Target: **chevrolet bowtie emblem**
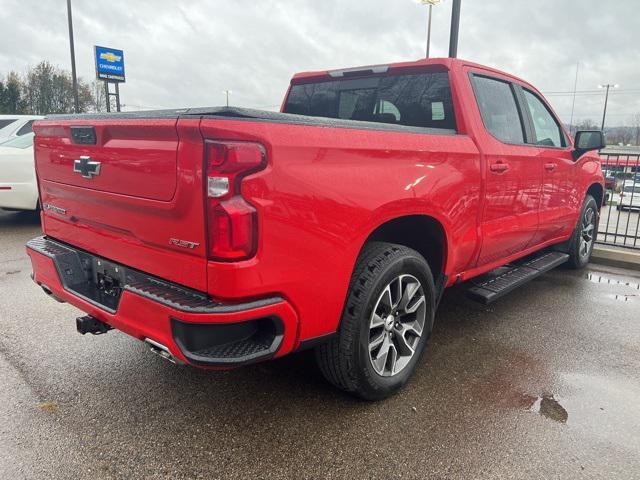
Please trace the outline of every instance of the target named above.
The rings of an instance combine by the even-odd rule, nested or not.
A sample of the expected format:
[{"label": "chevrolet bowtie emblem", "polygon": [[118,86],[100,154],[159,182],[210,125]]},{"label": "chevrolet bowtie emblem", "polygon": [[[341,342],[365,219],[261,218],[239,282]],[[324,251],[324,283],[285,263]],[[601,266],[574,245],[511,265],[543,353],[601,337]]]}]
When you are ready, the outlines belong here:
[{"label": "chevrolet bowtie emblem", "polygon": [[96,161],[91,161],[91,158],[88,156],[81,156],[80,159],[74,160],[74,164],[73,171],[80,174],[84,178],[90,179],[100,174],[101,163]]}]

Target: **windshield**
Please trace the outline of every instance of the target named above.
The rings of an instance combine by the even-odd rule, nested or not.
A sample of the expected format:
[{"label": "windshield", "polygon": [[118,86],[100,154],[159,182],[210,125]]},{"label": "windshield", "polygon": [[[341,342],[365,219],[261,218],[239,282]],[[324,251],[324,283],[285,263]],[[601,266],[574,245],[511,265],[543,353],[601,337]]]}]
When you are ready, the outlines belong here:
[{"label": "windshield", "polygon": [[7,147],[24,149],[33,146],[33,140],[34,134],[30,133],[12,139],[0,144],[1,147]]},{"label": "windshield", "polygon": [[445,71],[428,73],[405,75],[395,75],[324,81],[292,85],[284,109],[284,113],[401,125],[408,126],[455,130],[456,126],[448,75]]},{"label": "windshield", "polygon": [[0,137],[7,136],[13,131],[15,127],[11,125],[18,120],[14,118],[3,118],[1,119],[0,120]]}]

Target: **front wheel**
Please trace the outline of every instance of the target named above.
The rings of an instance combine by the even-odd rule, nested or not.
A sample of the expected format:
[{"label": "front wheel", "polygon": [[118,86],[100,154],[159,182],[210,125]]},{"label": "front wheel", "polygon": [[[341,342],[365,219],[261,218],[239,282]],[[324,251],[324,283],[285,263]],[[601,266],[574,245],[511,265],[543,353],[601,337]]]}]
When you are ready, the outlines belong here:
[{"label": "front wheel", "polygon": [[327,380],[339,388],[364,399],[375,400],[386,398],[398,390],[408,381],[420,358],[432,329],[435,307],[435,290],[432,274],[426,261],[418,252],[400,245],[378,242],[373,242],[366,245],[360,255],[353,274],[338,334],[329,342],[316,348],[316,359],[320,369]]},{"label": "front wheel", "polygon": [[591,195],[586,195],[578,222],[575,229],[569,244],[569,256],[568,264],[571,268],[580,269],[586,266],[589,262],[593,249],[597,233],[598,221],[598,212],[597,203]]}]

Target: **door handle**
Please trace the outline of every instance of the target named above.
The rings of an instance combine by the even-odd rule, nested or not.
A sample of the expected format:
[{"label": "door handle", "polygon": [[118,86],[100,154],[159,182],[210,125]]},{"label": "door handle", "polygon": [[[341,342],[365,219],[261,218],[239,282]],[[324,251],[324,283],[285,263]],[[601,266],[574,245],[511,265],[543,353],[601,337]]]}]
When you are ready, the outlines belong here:
[{"label": "door handle", "polygon": [[509,165],[505,163],[501,162],[499,162],[490,165],[490,169],[492,172],[501,173],[505,172],[509,169]]},{"label": "door handle", "polygon": [[546,163],[544,166],[545,170],[550,171],[556,170],[555,169],[557,165],[556,163]]}]

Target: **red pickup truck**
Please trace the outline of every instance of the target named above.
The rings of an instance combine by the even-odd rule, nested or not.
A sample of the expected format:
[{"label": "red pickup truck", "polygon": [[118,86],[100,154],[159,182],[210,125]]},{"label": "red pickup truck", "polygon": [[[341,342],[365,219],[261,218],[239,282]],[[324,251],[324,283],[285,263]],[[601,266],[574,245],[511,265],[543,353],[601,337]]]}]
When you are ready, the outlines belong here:
[{"label": "red pickup truck", "polygon": [[577,269],[589,261],[605,184],[596,150],[604,145],[601,131],[578,132],[575,145],[541,94],[527,82],[490,68],[457,59],[432,59],[412,62],[295,74],[279,113],[237,108],[206,108],[113,114],[53,116],[35,123],[35,153],[44,235],[27,243],[35,282],[57,300],[69,302],[87,314],[76,321],[79,332],[98,334],[115,328],[148,343],[152,350],[171,361],[207,368],[228,368],[314,347],[320,369],[331,383],[364,399],[384,399],[409,379],[431,333],[437,306],[445,288],[468,280],[470,297],[486,303],[563,262]]}]

